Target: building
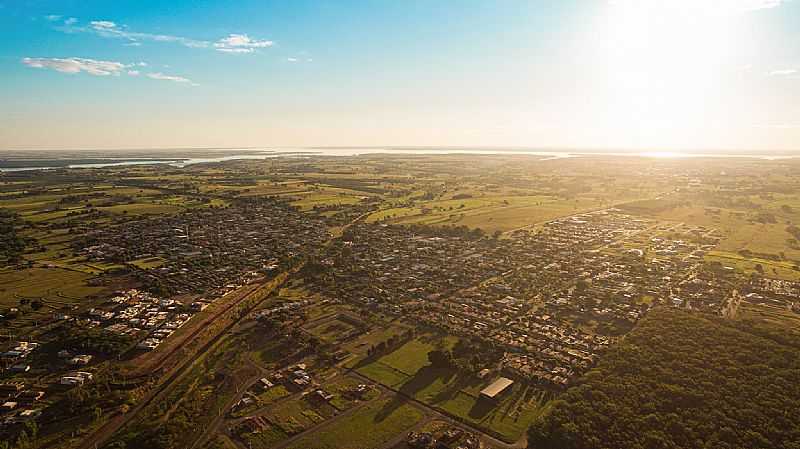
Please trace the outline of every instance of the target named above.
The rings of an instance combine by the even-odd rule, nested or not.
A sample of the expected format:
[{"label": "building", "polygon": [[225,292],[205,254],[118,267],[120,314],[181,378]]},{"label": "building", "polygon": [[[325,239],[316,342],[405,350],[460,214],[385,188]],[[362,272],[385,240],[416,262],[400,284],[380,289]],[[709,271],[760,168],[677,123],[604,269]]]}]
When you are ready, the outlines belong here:
[{"label": "building", "polygon": [[510,379],[504,377],[500,377],[491,384],[485,388],[480,392],[480,397],[493,400],[498,398],[501,394],[509,389],[513,385],[514,381]]}]

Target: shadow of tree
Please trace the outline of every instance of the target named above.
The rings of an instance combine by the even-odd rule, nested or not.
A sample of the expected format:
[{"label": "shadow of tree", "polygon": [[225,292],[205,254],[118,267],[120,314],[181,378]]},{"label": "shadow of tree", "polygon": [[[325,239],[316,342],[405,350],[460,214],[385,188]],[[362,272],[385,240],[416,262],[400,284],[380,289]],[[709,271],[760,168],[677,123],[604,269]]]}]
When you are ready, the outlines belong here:
[{"label": "shadow of tree", "polygon": [[437,369],[429,365],[419,369],[415,375],[401,386],[398,393],[376,414],[374,421],[381,422],[389,416],[398,408],[407,402],[419,392],[429,386],[439,378],[445,376],[451,376],[454,374],[448,370]]},{"label": "shadow of tree", "polygon": [[[461,373],[451,371],[450,374],[443,378],[446,387],[430,400],[435,403],[443,402],[454,398],[464,389],[476,383],[476,380],[473,376]],[[451,381],[454,376],[456,380]]]},{"label": "shadow of tree", "polygon": [[410,402],[408,398],[401,394],[395,394],[391,401],[387,402],[385,406],[376,414],[373,420],[374,423],[379,423],[383,421],[387,418],[399,408],[408,402]]},{"label": "shadow of tree", "polygon": [[480,421],[488,417],[490,412],[493,412],[498,403],[490,399],[480,396],[468,413],[469,417],[475,420]]},{"label": "shadow of tree", "polygon": [[399,391],[406,396],[413,397],[420,391],[431,385],[434,382],[441,377],[447,378],[453,374],[445,370],[428,365],[419,369],[415,375],[400,387]]}]

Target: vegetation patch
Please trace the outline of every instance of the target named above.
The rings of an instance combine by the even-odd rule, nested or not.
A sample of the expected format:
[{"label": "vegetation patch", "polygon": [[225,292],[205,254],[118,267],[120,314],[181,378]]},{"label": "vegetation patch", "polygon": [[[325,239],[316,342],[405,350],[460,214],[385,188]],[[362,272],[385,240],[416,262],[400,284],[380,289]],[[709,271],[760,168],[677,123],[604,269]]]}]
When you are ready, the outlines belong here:
[{"label": "vegetation patch", "polygon": [[651,448],[796,448],[800,437],[800,385],[795,381],[800,375],[799,341],[766,324],[757,325],[686,313],[671,309],[655,310],[619,345],[606,354],[596,369],[587,374],[580,385],[571,389],[559,400],[554,402],[552,412],[530,429],[529,446],[538,449]]},{"label": "vegetation patch", "polygon": [[351,415],[342,418],[323,431],[317,432],[311,436],[302,438],[288,447],[292,449],[359,449],[380,447],[397,435],[413,427],[423,416],[421,411],[407,403],[400,401],[387,399],[370,403]]}]

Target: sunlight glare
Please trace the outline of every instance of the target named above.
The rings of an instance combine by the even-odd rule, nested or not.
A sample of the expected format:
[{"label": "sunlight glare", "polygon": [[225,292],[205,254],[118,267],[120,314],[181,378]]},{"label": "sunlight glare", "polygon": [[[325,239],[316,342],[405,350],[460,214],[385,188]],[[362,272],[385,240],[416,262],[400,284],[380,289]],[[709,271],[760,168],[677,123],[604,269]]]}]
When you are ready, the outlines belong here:
[{"label": "sunlight glare", "polygon": [[610,98],[606,112],[608,134],[627,133],[632,145],[656,147],[682,147],[695,140],[706,132],[709,118],[724,116],[727,112],[721,106],[725,79],[736,64],[737,50],[741,49],[746,33],[739,33],[744,11],[759,6],[752,1],[687,0],[616,0],[609,3],[608,11],[599,27],[601,63],[605,66],[605,87]]}]

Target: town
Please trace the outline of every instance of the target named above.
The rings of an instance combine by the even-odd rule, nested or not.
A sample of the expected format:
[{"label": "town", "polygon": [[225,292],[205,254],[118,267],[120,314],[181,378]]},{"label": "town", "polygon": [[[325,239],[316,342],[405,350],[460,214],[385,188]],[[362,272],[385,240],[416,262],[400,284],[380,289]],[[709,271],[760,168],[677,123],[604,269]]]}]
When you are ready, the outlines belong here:
[{"label": "town", "polygon": [[[334,447],[503,449],[521,443],[544,410],[579,386],[653,314],[665,310],[739,324],[760,318],[774,322],[800,318],[800,278],[791,248],[780,254],[759,250],[730,251],[731,225],[720,216],[744,226],[783,226],[765,219],[770,202],[753,212],[720,212],[718,199],[676,219],[662,212],[681,209],[719,175],[676,170],[677,185],[664,188],[662,175],[653,184],[655,200],[622,199],[613,203],[574,196],[531,178],[531,191],[508,193],[498,177],[482,184],[470,174],[456,173],[446,180],[424,179],[414,184],[387,173],[383,159],[349,160],[367,172],[357,180],[330,180],[343,169],[337,160],[279,158],[258,164],[236,162],[179,170],[154,166],[99,192],[72,177],[70,169],[51,174],[73,207],[46,188],[17,192],[14,183],[31,182],[22,171],[1,187],[15,193],[2,201],[19,206],[11,228],[24,248],[7,262],[0,356],[0,433],[17,447],[106,447],[283,448]],[[145,175],[180,178],[179,187],[140,180]],[[434,158],[402,161],[425,173]],[[794,211],[778,205],[771,210],[790,220]],[[508,215],[520,207],[541,219]],[[78,431],[64,434],[57,423],[70,422]],[[126,202],[106,203],[124,192]],[[510,187],[525,184],[511,175]],[[37,289],[44,279],[61,279]],[[466,224],[481,216],[481,226]]]}]

